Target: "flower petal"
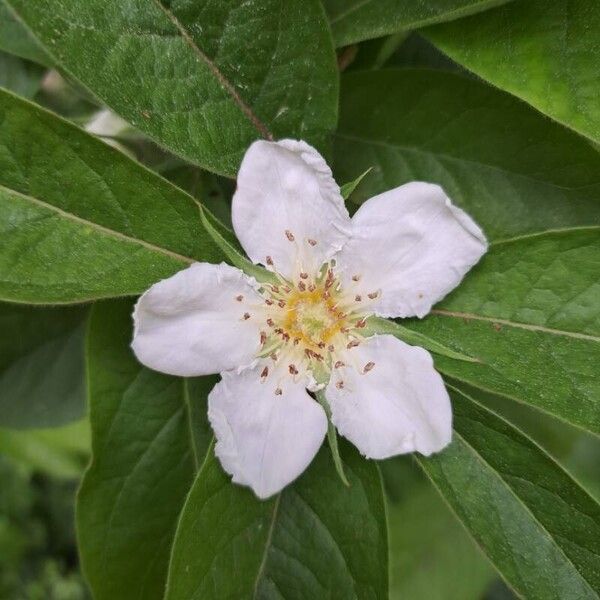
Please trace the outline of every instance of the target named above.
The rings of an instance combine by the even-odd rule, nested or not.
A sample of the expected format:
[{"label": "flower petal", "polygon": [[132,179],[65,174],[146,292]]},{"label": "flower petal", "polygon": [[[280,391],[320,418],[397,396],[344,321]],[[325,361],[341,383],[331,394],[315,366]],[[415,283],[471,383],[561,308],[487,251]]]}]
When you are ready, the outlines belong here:
[{"label": "flower petal", "polygon": [[263,298],[256,292],[256,282],[238,269],[225,264],[196,263],[173,276],[154,285],[139,298],[134,311],[134,336],[132,347],[138,359],[145,365],[155,370],[179,376],[199,376],[248,365],[260,349],[260,330],[264,322]]},{"label": "flower petal", "polygon": [[465,212],[454,206],[440,186],[421,182],[411,182],[372,198],[362,205],[352,219],[353,232],[351,238],[336,257],[339,272],[349,293],[358,292],[363,295],[379,293],[368,309],[381,316],[390,317],[425,316],[433,305],[456,287],[467,272],[476,264],[487,249],[487,242],[481,230]]},{"label": "flower petal", "polygon": [[245,154],[237,177],[237,188],[232,205],[232,219],[236,234],[247,254],[253,262],[262,264],[292,280],[302,270],[313,273],[343,245],[350,232],[350,219],[338,186],[332,176],[330,169],[319,153],[305,142],[292,140],[282,140],[278,142],[257,141],[253,143]]},{"label": "flower petal", "polygon": [[239,372],[222,372],[222,380],[213,388],[208,399],[208,416],[217,438],[215,452],[225,470],[232,475],[234,482],[251,487],[257,496],[264,499],[278,492],[300,475],[310,463],[321,445],[327,429],[327,418],[321,406],[308,395],[302,381],[294,382],[288,376],[281,385],[282,395],[276,395],[275,390],[280,384],[275,374],[260,378],[264,364],[262,360],[256,367]]},{"label": "flower petal", "polygon": [[351,441],[367,458],[384,459],[395,455],[416,451],[426,455],[439,451],[450,442],[452,417],[450,401],[441,376],[434,370],[432,358],[425,349],[410,346],[392,336],[372,336],[359,346],[348,351],[344,357],[345,366],[334,370],[331,380],[326,390],[326,396],[332,410],[332,421],[341,435]]}]

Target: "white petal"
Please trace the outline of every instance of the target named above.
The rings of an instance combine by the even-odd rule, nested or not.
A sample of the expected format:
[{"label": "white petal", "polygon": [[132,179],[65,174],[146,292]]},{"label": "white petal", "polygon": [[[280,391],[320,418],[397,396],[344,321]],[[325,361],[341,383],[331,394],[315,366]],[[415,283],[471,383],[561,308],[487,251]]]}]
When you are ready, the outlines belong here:
[{"label": "white petal", "polygon": [[[353,235],[336,258],[345,286],[349,293],[359,292],[364,294],[380,292],[369,308],[381,316],[392,317],[425,316],[432,306],[457,286],[466,273],[476,264],[487,249],[487,242],[481,230],[465,212],[454,206],[439,185],[418,182],[411,182],[372,198],[362,205],[352,219]],[[351,279],[357,275],[361,278],[357,283]]]},{"label": "white petal", "polygon": [[[278,492],[300,475],[310,463],[321,445],[327,429],[327,418],[321,406],[308,395],[302,381],[294,383],[289,377],[281,385],[277,380],[277,376],[271,374],[263,381],[260,376],[265,363],[261,362],[257,367],[240,372],[227,372],[222,374],[222,379],[208,395],[208,416],[217,438],[215,452],[225,470],[232,475],[234,482],[251,487],[257,496],[264,499]],[[279,385],[282,389],[282,395],[276,395],[274,391]]]},{"label": "white petal", "polygon": [[138,359],[145,365],[158,371],[180,376],[199,376],[248,365],[260,349],[260,331],[265,321],[262,297],[255,290],[256,282],[237,269],[225,264],[196,263],[168,279],[158,282],[140,297],[134,311],[134,336],[132,347]]},{"label": "white petal", "polygon": [[[252,262],[265,264],[285,277],[293,278],[302,270],[313,273],[341,247],[349,235],[350,219],[339,190],[325,161],[316,150],[303,141],[282,140],[278,142],[258,141],[252,144],[244,156],[237,178],[237,188],[232,205],[232,221],[237,236]],[[274,266],[267,265],[267,257],[271,257]]]},{"label": "white petal", "polygon": [[425,455],[439,451],[450,442],[452,417],[450,401],[441,376],[435,371],[431,356],[422,348],[410,346],[392,336],[384,335],[370,338],[357,347],[348,351],[344,357],[345,367],[335,369],[326,391],[326,396],[332,410],[332,421],[341,435],[347,438],[368,458],[383,459],[399,454],[417,451]]}]

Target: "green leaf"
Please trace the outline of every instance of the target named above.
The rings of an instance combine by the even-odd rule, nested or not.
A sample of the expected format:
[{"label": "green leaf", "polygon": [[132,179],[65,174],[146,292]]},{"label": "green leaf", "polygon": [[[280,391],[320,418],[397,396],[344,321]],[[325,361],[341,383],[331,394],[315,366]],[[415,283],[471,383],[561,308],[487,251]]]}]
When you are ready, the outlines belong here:
[{"label": "green leaf", "polygon": [[139,294],[158,280],[169,276],[195,261],[219,262],[224,256],[202,227],[197,202],[180,190],[113,148],[62,119],[6,92],[0,91],[0,299],[32,303],[54,303],[77,302],[105,297]]},{"label": "green leaf", "polygon": [[335,172],[338,180],[347,180],[372,165],[374,169],[353,196],[352,201],[361,202],[376,194],[412,180],[432,181],[441,184],[454,202],[466,210],[483,228],[489,239],[498,240],[554,228],[594,225],[600,223],[600,155],[585,140],[553,123],[509,95],[464,76],[437,71],[408,69],[346,74],[342,80],[340,124],[335,143]]},{"label": "green leaf", "polygon": [[355,190],[364,178],[371,171],[372,167],[366,170],[360,175],[352,181],[345,184],[340,187],[340,192],[345,201]]},{"label": "green leaf", "polygon": [[85,412],[84,351],[84,336],[88,311],[86,307],[38,308],[0,303],[0,427],[21,428],[53,427],[81,418]]},{"label": "green leaf", "polygon": [[0,429],[0,454],[8,457],[31,470],[57,478],[72,479],[79,478],[82,474],[89,455],[89,424],[86,419],[61,427],[50,429],[39,429],[24,431],[18,431],[6,429]]},{"label": "green leaf", "polygon": [[43,67],[22,59],[0,51],[0,87],[5,88],[21,96],[29,98],[33,98],[40,88],[42,78],[45,72]]},{"label": "green leaf", "polygon": [[387,502],[388,527],[390,542],[390,599],[395,600],[492,600],[483,594],[497,574],[433,487],[410,457],[402,456],[386,461],[381,465],[385,483],[387,475],[394,478],[394,484],[399,486],[400,497]]},{"label": "green leaf", "polygon": [[20,22],[15,18],[12,12],[2,0],[0,0],[0,50],[4,51],[8,53],[43,65],[50,66],[52,62],[46,53],[39,44]]},{"label": "green leaf", "polygon": [[596,434],[600,435],[600,417],[598,367],[600,363],[600,275],[600,236],[597,228],[546,233],[494,244],[482,261],[456,290],[423,320],[404,320],[402,324],[433,338],[459,352],[479,358],[480,363],[457,362],[441,356],[435,361],[439,370],[464,382],[525,402]]},{"label": "green leaf", "polygon": [[191,381],[159,374],[141,366],[130,351],[132,304],[126,300],[97,304],[92,311],[88,344],[88,372],[93,459],[78,495],[77,523],[83,569],[97,600],[162,599],[170,549],[178,516],[198,464],[203,458],[210,439],[204,397],[215,381],[211,377]]},{"label": "green leaf", "polygon": [[457,62],[493,84],[512,93],[554,119],[595,141],[600,141],[600,105],[598,101],[597,71],[600,60],[600,47],[597,42],[600,35],[600,14],[595,3],[587,0],[570,0],[563,2],[548,2],[544,0],[515,1],[491,12],[425,30],[423,34]]},{"label": "green leaf", "polygon": [[418,458],[418,462],[509,584],[522,596],[532,600],[597,598],[600,590],[600,506],[539,447],[510,424],[462,394],[453,393],[455,435],[451,446],[442,453],[428,459]]},{"label": "green leaf", "polygon": [[321,450],[309,468],[296,483],[271,500],[261,502],[246,488],[233,485],[221,469],[213,453],[209,453],[188,497],[179,522],[170,565],[166,600],[179,600],[235,598],[386,598],[388,585],[387,560],[387,540],[382,490],[378,471],[375,463],[365,461],[350,447],[344,446],[342,454],[351,486],[347,488],[340,482],[327,447]]},{"label": "green leaf", "polygon": [[39,0],[9,0],[9,4],[45,46],[58,64],[80,81],[105,103],[136,127],[176,154],[216,172],[232,176],[236,173],[241,157],[251,142],[260,137],[297,137],[321,147],[336,123],[338,86],[335,57],[326,18],[318,0],[230,0],[225,3],[153,0]]},{"label": "green leaf", "polygon": [[432,24],[456,19],[500,5],[508,0],[429,0],[425,2],[414,0],[323,0],[328,14],[336,46],[343,46],[364,40],[383,36]]}]

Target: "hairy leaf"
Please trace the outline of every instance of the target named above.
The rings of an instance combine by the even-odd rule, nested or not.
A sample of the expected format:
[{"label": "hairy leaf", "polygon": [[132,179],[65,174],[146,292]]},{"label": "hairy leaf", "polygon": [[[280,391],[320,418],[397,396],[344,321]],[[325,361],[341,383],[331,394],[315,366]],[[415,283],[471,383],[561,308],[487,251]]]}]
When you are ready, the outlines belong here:
[{"label": "hairy leaf", "polygon": [[512,2],[491,12],[425,30],[424,34],[453,59],[493,84],[518,96],[552,118],[595,141],[600,141],[600,104],[598,100],[597,70],[600,59],[600,13],[596,4],[587,0],[564,0],[556,3],[543,0],[529,0]]},{"label": "hairy leaf", "polygon": [[45,46],[56,62],[85,85],[99,98],[133,125],[173,152],[218,173],[234,175],[244,152],[253,140],[262,137],[297,137],[322,147],[336,122],[338,85],[334,53],[325,15],[318,0],[227,0],[222,2],[179,0],[43,0],[9,0],[9,4]]},{"label": "hairy leaf", "polygon": [[428,459],[418,458],[419,463],[509,584],[523,597],[535,600],[597,598],[600,590],[600,505],[537,445],[507,422],[460,393],[454,393],[453,398],[455,436],[451,446],[441,454]]},{"label": "hairy leaf", "polygon": [[171,560],[166,600],[179,600],[235,598],[387,598],[387,540],[381,483],[375,463],[365,461],[351,448],[344,445],[342,456],[351,488],[345,487],[338,477],[329,450],[323,447],[313,463],[297,482],[269,501],[259,501],[248,489],[231,484],[230,478],[223,473],[215,457],[210,452],[190,492],[179,523]]},{"label": "hairy leaf", "polygon": [[60,118],[6,92],[0,91],[0,299],[33,303],[65,303],[113,296],[139,294],[159,279],[172,275],[195,260],[218,262],[224,256],[202,227],[197,203],[183,192],[108,145]]},{"label": "hairy leaf", "polygon": [[84,337],[88,307],[42,308],[0,303],[0,426],[15,428],[39,428],[57,426],[82,417],[85,412],[84,353]]},{"label": "hairy leaf", "polygon": [[97,304],[92,311],[87,358],[92,436],[92,462],[86,474],[78,496],[77,521],[83,569],[97,600],[162,599],[170,549],[178,516],[198,464],[202,461],[211,436],[208,431],[204,398],[214,381],[208,377],[191,381],[155,373],[141,366],[130,351],[132,304],[122,300]]}]

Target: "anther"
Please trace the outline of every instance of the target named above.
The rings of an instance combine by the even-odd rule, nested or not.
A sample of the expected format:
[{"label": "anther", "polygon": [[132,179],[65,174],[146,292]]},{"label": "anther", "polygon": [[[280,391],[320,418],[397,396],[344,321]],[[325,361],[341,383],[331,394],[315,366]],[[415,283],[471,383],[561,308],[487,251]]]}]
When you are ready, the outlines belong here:
[{"label": "anther", "polygon": [[308,244],[312,246],[316,246],[317,245],[317,241],[309,238],[310,239],[307,239]]},{"label": "anther", "polygon": [[336,388],[339,389],[343,389],[344,387],[344,382],[341,380],[336,383]]},{"label": "anther", "polygon": [[273,319],[269,318],[266,321],[269,326],[272,327],[274,326],[274,322]]},{"label": "anther", "polygon": [[285,230],[285,234],[287,238],[290,242],[292,242],[296,239],[295,238],[291,231],[287,230]]},{"label": "anther", "polygon": [[295,338],[293,341],[294,346],[296,346],[300,343],[301,339],[299,338]]},{"label": "anther", "polygon": [[331,343],[327,348],[330,353],[333,352],[334,352],[335,349],[333,345]]},{"label": "anther", "polygon": [[359,320],[355,325],[356,328],[364,328],[366,325],[366,318],[363,318]]},{"label": "anther", "polygon": [[282,395],[282,391],[281,388],[276,388],[274,393],[276,394],[274,395]]},{"label": "anther", "polygon": [[268,366],[265,366],[262,371],[260,377],[262,378],[260,379],[265,379],[268,375],[269,371]]},{"label": "anther", "polygon": [[238,302],[242,302],[243,300],[243,295],[239,294],[241,295],[236,296],[236,298],[235,298]]},{"label": "anther", "polygon": [[360,275],[356,274],[352,276],[352,280],[355,282],[358,282],[360,279]]},{"label": "anther", "polygon": [[357,294],[355,297],[355,301],[357,302],[361,302],[362,300],[362,296]]},{"label": "anther", "polygon": [[369,293],[368,296],[369,299],[374,299],[378,297],[379,293],[380,292],[371,292],[373,293]]},{"label": "anther", "polygon": [[273,361],[277,361],[278,357],[276,352],[274,352],[269,355],[270,357]]},{"label": "anther", "polygon": [[285,300],[282,299],[278,301],[278,305],[281,309],[282,308],[286,306],[286,304]]},{"label": "anther", "polygon": [[288,342],[290,339],[290,337],[288,333],[284,332],[282,335],[283,340],[286,342]]},{"label": "anther", "polygon": [[363,371],[365,373],[366,373],[370,371],[374,368],[375,364],[374,362],[369,362],[364,366]]},{"label": "anther", "polygon": [[336,369],[340,368],[341,367],[345,366],[345,363],[343,361],[339,360],[335,362],[334,367]]},{"label": "anther", "polygon": [[307,279],[308,277],[308,273],[304,272],[301,272],[300,275],[299,275],[301,279]]},{"label": "anther", "polygon": [[271,288],[272,292],[277,293],[279,293],[279,289],[278,286],[274,285],[271,285]]},{"label": "anther", "polygon": [[276,334],[281,334],[283,333],[283,329],[281,328],[277,328],[274,330]]},{"label": "anther", "polygon": [[321,349],[325,348],[326,346],[326,344],[322,341],[318,343],[318,347]]},{"label": "anther", "polygon": [[290,293],[291,290],[292,289],[287,286],[286,285],[283,289],[285,293]]},{"label": "anther", "polygon": [[347,349],[350,349],[359,346],[359,341],[357,340],[352,340],[346,345]]},{"label": "anther", "polygon": [[250,314],[247,312],[245,312],[243,316],[243,319],[246,320],[250,319]]},{"label": "anther", "polygon": [[316,288],[317,287],[313,284],[309,284],[308,289],[310,292],[314,292]]},{"label": "anther", "polygon": [[265,303],[270,306],[274,304],[273,300],[269,299],[267,299],[266,298]]},{"label": "anther", "polygon": [[266,332],[262,331],[264,332],[260,332],[260,344],[263,345],[265,344],[267,339],[267,335]]},{"label": "anther", "polygon": [[266,256],[266,264],[270,266],[273,266],[273,260],[271,256]]},{"label": "anther", "polygon": [[298,373],[298,371],[294,364],[290,364],[288,368],[290,374],[293,375],[297,375]]},{"label": "anther", "polygon": [[304,282],[303,281],[299,281],[301,282],[298,282],[298,289],[303,292],[304,291],[306,290],[306,286]]}]

